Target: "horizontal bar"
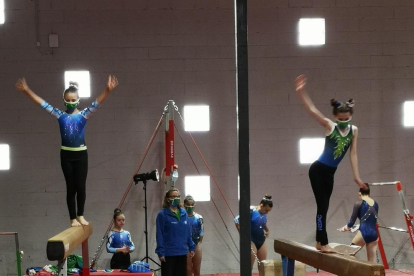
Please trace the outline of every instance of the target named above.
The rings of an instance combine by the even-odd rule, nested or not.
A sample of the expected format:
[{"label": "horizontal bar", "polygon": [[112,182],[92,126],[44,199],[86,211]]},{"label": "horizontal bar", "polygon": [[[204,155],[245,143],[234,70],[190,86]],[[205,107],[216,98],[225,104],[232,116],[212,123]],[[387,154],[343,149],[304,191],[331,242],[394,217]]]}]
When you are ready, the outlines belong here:
[{"label": "horizontal bar", "polygon": [[408,231],[404,229],[400,228],[393,227],[379,226],[379,228],[389,229],[390,230],[402,232],[408,233]]},{"label": "horizontal bar", "polygon": [[393,182],[381,182],[367,183],[371,186],[375,186],[390,185],[395,185],[401,181],[395,181]]},{"label": "horizontal bar", "polygon": [[0,232],[0,236],[3,235],[15,235],[18,233],[16,232]]}]

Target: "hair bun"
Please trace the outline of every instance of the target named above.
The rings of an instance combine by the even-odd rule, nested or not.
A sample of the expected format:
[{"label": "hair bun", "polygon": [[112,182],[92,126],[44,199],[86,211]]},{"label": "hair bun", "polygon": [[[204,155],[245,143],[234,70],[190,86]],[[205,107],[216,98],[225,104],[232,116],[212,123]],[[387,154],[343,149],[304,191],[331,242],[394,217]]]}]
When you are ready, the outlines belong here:
[{"label": "hair bun", "polygon": [[272,200],[272,196],[268,194],[266,194],[264,198],[268,200]]},{"label": "hair bun", "polygon": [[347,106],[352,108],[353,107],[355,106],[355,102],[352,98],[350,99],[346,102],[346,104]]},{"label": "hair bun", "polygon": [[114,214],[121,213],[122,213],[121,209],[117,208],[114,210]]},{"label": "hair bun", "polygon": [[77,90],[79,86],[77,82],[71,81],[69,83],[69,87],[75,87]]},{"label": "hair bun", "polygon": [[331,106],[336,107],[338,107],[342,104],[340,102],[333,98],[330,100]]}]

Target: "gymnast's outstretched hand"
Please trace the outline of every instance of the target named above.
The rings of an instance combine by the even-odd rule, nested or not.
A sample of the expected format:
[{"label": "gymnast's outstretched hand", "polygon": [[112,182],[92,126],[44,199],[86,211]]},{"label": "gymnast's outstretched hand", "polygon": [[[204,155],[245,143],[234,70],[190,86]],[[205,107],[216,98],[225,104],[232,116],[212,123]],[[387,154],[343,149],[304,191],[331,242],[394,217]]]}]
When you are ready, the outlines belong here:
[{"label": "gymnast's outstretched hand", "polygon": [[39,105],[41,105],[44,100],[33,92],[28,86],[26,82],[25,78],[22,78],[18,80],[15,86],[16,86],[16,89],[22,92],[27,95],[30,99]]},{"label": "gymnast's outstretched hand", "polygon": [[302,74],[303,75],[300,75],[296,78],[294,82],[295,86],[295,91],[298,91],[302,89],[306,86],[307,80],[306,76]]},{"label": "gymnast's outstretched hand", "polygon": [[16,84],[16,89],[23,92],[27,91],[29,88],[26,82],[25,78],[22,78],[18,80]]},{"label": "gymnast's outstretched hand", "polygon": [[106,87],[104,91],[98,96],[97,101],[100,104],[102,104],[106,99],[112,90],[116,88],[118,85],[118,81],[116,77],[111,75],[109,75]]},{"label": "gymnast's outstretched hand", "polygon": [[111,91],[117,87],[118,85],[118,81],[116,77],[110,75],[108,79],[107,87],[109,91]]},{"label": "gymnast's outstretched hand", "polygon": [[341,228],[337,229],[339,231],[343,232],[347,232],[351,229],[346,225]]}]

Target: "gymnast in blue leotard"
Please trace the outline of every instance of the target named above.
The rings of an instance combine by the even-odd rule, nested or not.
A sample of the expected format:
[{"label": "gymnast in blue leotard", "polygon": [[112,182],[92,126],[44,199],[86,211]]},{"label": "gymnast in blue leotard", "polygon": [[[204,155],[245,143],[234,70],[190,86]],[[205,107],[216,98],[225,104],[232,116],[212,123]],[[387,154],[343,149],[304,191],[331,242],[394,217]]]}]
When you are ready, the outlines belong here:
[{"label": "gymnast in blue leotard", "polygon": [[188,216],[188,220],[187,220],[190,225],[191,229],[192,239],[196,246],[194,254],[195,253],[193,257],[190,256],[190,253],[187,254],[187,267],[186,276],[200,276],[201,265],[202,257],[202,243],[204,236],[204,228],[203,217],[198,213],[194,212],[195,205],[195,200],[191,195],[187,195],[184,200],[184,206],[186,210]]},{"label": "gymnast in blue leotard", "polygon": [[110,75],[106,87],[101,94],[89,107],[82,110],[78,110],[78,106],[80,101],[78,90],[77,83],[71,82],[68,88],[63,92],[63,99],[66,110],[65,112],[53,107],[32,91],[28,86],[24,78],[18,80],[16,84],[16,88],[24,93],[31,99],[56,118],[59,124],[61,137],[61,151],[60,153],[62,170],[66,181],[67,193],[66,199],[70,217],[71,226],[89,225],[83,215],[86,196],[86,181],[88,169],[88,158],[86,145],[84,137],[85,126],[88,118],[95,112],[99,105],[103,103],[109,94],[118,84],[116,77]]},{"label": "gymnast in blue leotard", "polygon": [[125,216],[119,208],[114,210],[113,220],[114,218],[114,229],[109,232],[108,236],[108,240],[106,248],[108,253],[114,253],[111,259],[110,268],[113,269],[127,269],[131,264],[130,256],[130,252],[133,252],[135,249],[134,243],[132,241],[131,236],[129,232],[123,229],[123,227],[125,224]]},{"label": "gymnast in blue leotard", "polygon": [[[266,239],[269,235],[269,230],[267,226],[267,214],[271,211],[273,207],[272,196],[266,194],[258,206],[250,206],[251,220],[251,243],[253,251],[251,255],[251,262],[252,270],[255,260],[254,253],[260,261],[266,260],[267,256],[267,246],[265,242]],[[234,220],[237,229],[239,230],[240,217],[236,216]]]},{"label": "gymnast in blue leotard", "polygon": [[366,190],[361,188],[359,192],[359,197],[361,201],[355,202],[352,215],[348,223],[343,227],[339,230],[344,232],[349,231],[354,225],[357,218],[359,218],[360,222],[359,230],[356,235],[352,241],[352,244],[363,246],[366,244],[367,256],[368,261],[374,262],[377,247],[378,239],[378,234],[376,226],[377,221],[378,209],[378,203],[373,200],[370,196],[370,189]]}]

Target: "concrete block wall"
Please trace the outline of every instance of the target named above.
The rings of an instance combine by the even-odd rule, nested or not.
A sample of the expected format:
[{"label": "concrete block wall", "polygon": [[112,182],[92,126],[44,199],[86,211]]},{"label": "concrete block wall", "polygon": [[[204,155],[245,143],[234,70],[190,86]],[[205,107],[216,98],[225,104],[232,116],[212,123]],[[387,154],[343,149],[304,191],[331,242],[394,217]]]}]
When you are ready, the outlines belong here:
[{"label": "concrete block wall", "polygon": [[[13,89],[16,80],[23,75],[32,89],[54,106],[61,107],[64,70],[89,70],[91,75],[91,99],[82,99],[82,107],[91,102],[103,90],[108,74],[119,77],[120,85],[88,123],[86,134],[90,162],[87,186],[86,217],[94,223],[95,234],[90,241],[90,255],[94,253],[149,141],[168,99],[175,100],[181,112],[185,104],[206,104],[210,106],[211,132],[193,134],[233,211],[237,214],[237,154],[233,0],[88,0],[38,0],[39,14],[36,22],[35,1],[21,0],[5,0],[5,24],[0,27],[0,142],[11,145],[11,170],[0,172],[0,231],[19,231],[21,248],[25,251],[23,268],[47,264],[45,253],[46,239],[69,226],[65,200],[65,185],[59,162],[59,136],[56,120]],[[323,137],[323,131],[306,113],[293,92],[292,81],[300,73],[308,74],[309,80],[309,93],[320,110],[328,116],[331,112],[328,101],[333,97],[343,101],[351,97],[357,101],[353,121],[360,129],[358,150],[362,179],[367,182],[401,180],[405,189],[409,208],[414,209],[413,167],[413,129],[402,127],[402,105],[405,100],[413,100],[414,32],[414,3],[408,1],[311,0],[307,1],[281,0],[256,0],[249,2],[249,41],[252,204],[257,204],[265,193],[273,194],[275,206],[268,219],[272,237],[286,238],[309,244],[314,243],[314,217],[316,208],[307,175],[309,165],[299,165],[298,143],[301,137]],[[223,223],[212,202],[198,202],[197,209],[205,218],[206,235],[203,251],[202,274],[238,271],[238,235],[233,225],[232,216],[213,181],[211,194],[223,218]],[[335,188],[331,201],[329,224],[330,241],[348,243],[352,236],[334,231],[348,220],[357,197],[357,186],[353,183],[350,165],[347,157],[337,171]],[[127,217],[126,229],[130,231],[137,246],[132,259],[141,259],[145,254],[143,198],[142,186],[134,186],[122,207]],[[373,195],[380,205],[380,224],[404,227],[401,204],[393,187],[373,188]],[[326,45],[319,47],[301,47],[297,45],[297,24],[300,17],[323,17],[326,21]],[[414,268],[413,253],[404,234],[383,231],[382,236],[389,260],[395,257],[396,268]],[[162,184],[148,183],[149,253],[155,260],[155,221],[164,189]],[[144,172],[163,167],[163,134],[161,128],[140,171]],[[183,176],[198,174],[181,141],[177,139],[176,153],[181,178],[178,186],[184,196]],[[13,242],[1,238],[0,275],[15,275]],[[202,174],[208,173],[190,140],[178,122],[180,131]],[[59,48],[48,48],[48,36],[51,32],[59,35]],[[104,252],[98,263],[101,269],[109,265],[110,255]],[[268,239],[269,259],[278,257],[273,251],[272,241]]]}]

